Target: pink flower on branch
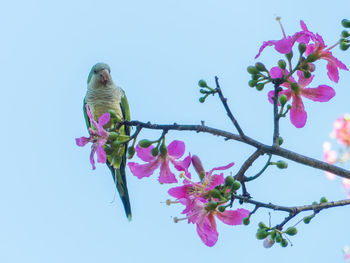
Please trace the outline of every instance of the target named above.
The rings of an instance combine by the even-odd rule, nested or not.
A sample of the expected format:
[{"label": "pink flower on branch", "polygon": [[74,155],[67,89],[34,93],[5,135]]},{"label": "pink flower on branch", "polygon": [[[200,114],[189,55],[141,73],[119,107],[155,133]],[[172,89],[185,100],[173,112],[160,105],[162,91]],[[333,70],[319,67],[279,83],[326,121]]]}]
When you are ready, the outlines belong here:
[{"label": "pink flower on branch", "polygon": [[109,133],[102,127],[109,122],[110,118],[110,114],[106,113],[102,114],[97,123],[96,121],[95,121],[89,108],[87,104],[86,107],[87,114],[92,125],[89,129],[90,138],[84,137],[76,138],[76,144],[81,147],[85,146],[88,142],[92,142],[90,158],[90,163],[92,164],[92,168],[95,169],[95,165],[94,154],[97,153],[97,162],[102,163],[106,163],[106,154],[103,148],[108,139]]},{"label": "pink flower on branch", "polygon": [[346,114],[343,116],[338,117],[334,123],[334,129],[332,133],[332,134],[338,141],[340,143],[348,147],[350,146],[350,114]]},{"label": "pink flower on branch", "polygon": [[[307,114],[304,108],[302,97],[308,98],[313,101],[324,102],[328,101],[336,95],[334,89],[326,85],[320,85],[316,88],[306,88],[312,81],[314,76],[307,78],[304,77],[302,72],[298,70],[297,74],[299,78],[297,83],[292,77],[288,78],[290,83],[286,82],[280,86],[287,87],[287,89],[281,91],[278,95],[285,94],[288,100],[292,99],[292,107],[290,111],[290,118],[292,123],[295,127],[300,128],[304,127],[307,119]],[[273,67],[270,72],[273,73],[272,78],[281,78],[283,73],[282,69],[278,67]],[[274,95],[274,91],[270,91],[268,94],[269,101],[273,103],[272,98]],[[293,85],[294,82],[298,85]]]},{"label": "pink flower on branch", "polygon": [[[338,158],[336,151],[332,150],[331,145],[332,144],[328,142],[324,142],[323,145],[324,160],[328,163],[333,164],[337,162],[337,158]],[[325,171],[326,177],[330,180],[335,180],[337,176],[332,173]]]},{"label": "pink flower on branch", "polygon": [[160,166],[160,170],[159,183],[176,183],[177,181],[175,174],[171,171],[169,166],[169,162],[173,164],[176,170],[181,171],[186,171],[189,166],[191,161],[190,153],[183,161],[177,160],[184,155],[185,149],[185,144],[181,141],[175,140],[169,144],[167,148],[167,154],[164,155],[160,153],[156,156],[152,156],[151,152],[154,147],[153,145],[146,148],[141,148],[138,144],[136,147],[136,153],[139,158],[147,163],[141,164],[133,162],[129,162],[128,165],[133,175],[140,179],[144,177],[148,177],[153,174],[156,169]]}]

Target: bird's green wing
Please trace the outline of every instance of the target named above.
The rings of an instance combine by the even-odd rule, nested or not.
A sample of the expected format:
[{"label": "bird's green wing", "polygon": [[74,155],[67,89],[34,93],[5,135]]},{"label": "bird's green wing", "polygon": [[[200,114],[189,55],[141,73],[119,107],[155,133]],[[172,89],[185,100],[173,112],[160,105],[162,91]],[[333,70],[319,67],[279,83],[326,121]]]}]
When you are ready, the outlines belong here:
[{"label": "bird's green wing", "polygon": [[86,102],[84,97],[83,104],[83,111],[86,124],[88,130],[89,127],[90,129],[90,124],[91,126],[89,118],[87,114],[86,107]]}]

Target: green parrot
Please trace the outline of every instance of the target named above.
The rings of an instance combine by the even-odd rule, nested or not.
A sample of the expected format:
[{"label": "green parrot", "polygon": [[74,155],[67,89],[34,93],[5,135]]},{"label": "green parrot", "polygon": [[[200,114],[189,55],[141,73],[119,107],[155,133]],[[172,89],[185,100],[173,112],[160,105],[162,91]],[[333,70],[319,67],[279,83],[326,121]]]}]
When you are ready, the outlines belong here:
[{"label": "green parrot", "polygon": [[[83,104],[85,120],[88,128],[90,127],[90,122],[86,110],[86,104],[87,104],[95,120],[97,121],[101,115],[109,110],[114,110],[119,120],[126,120],[130,121],[130,114],[128,102],[124,91],[114,83],[110,74],[110,67],[104,63],[97,63],[92,68],[88,76],[87,85],[87,92]],[[119,152],[117,158],[120,161],[114,162],[108,154],[106,163],[112,174],[113,179],[121,199],[123,203],[125,212],[128,219],[130,221],[132,217],[130,203],[127,186],[125,169],[126,167],[126,161],[127,143],[124,143],[118,150]],[[122,125],[118,132],[123,135],[130,135],[130,127]],[[111,126],[111,121],[103,127],[108,128]]]}]

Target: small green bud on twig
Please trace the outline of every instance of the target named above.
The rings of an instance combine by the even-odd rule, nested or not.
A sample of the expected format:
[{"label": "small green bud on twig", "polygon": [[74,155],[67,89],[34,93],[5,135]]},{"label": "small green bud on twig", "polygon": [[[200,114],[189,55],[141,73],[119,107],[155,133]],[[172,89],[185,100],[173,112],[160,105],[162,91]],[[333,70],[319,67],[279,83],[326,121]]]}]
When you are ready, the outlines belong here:
[{"label": "small green bud on twig", "polygon": [[259,71],[256,67],[252,66],[248,66],[247,71],[249,72],[247,73],[254,74],[258,74],[259,72]]},{"label": "small green bud on twig", "polygon": [[255,63],[255,66],[258,71],[267,71],[267,70],[263,63],[259,62]]},{"label": "small green bud on twig", "polygon": [[281,60],[278,61],[278,65],[281,69],[285,69],[286,67],[286,62],[285,61],[281,59]]},{"label": "small green bud on twig", "polygon": [[144,139],[140,141],[139,141],[138,145],[142,148],[148,148],[153,142],[149,140],[145,139]]},{"label": "small green bud on twig", "polygon": [[255,80],[250,80],[248,83],[249,86],[251,87],[255,87],[257,85],[257,81]]},{"label": "small green bud on twig", "polygon": [[320,200],[320,203],[327,203],[328,201],[326,197],[322,197]]},{"label": "small green bud on twig", "polygon": [[263,90],[265,84],[261,83],[260,83],[256,85],[256,89],[259,91]]},{"label": "small green bud on twig", "polygon": [[281,160],[280,160],[276,162],[276,166],[280,169],[286,169],[288,166],[289,165],[285,162]]},{"label": "small green bud on twig", "polygon": [[244,226],[245,225],[249,225],[250,224],[250,220],[249,217],[245,217],[247,218],[243,218],[242,222]]},{"label": "small green bud on twig", "polygon": [[284,106],[287,102],[287,96],[285,94],[281,94],[279,97],[279,101],[282,106]]},{"label": "small green bud on twig", "polygon": [[348,28],[350,28],[350,20],[344,19],[341,21],[343,27]]},{"label": "small green bud on twig", "polygon": [[297,234],[297,229],[295,227],[291,227],[289,228],[284,232],[287,234],[291,236],[295,236],[293,235]]},{"label": "small green bud on twig", "polygon": [[207,87],[207,85],[206,81],[202,80],[199,80],[198,85],[198,86],[203,88]]},{"label": "small green bud on twig", "polygon": [[153,148],[151,151],[152,156],[156,157],[157,156],[159,152],[158,148]]},{"label": "small green bud on twig", "polygon": [[298,46],[298,47],[300,54],[303,54],[306,50],[306,44],[302,43],[301,42]]}]

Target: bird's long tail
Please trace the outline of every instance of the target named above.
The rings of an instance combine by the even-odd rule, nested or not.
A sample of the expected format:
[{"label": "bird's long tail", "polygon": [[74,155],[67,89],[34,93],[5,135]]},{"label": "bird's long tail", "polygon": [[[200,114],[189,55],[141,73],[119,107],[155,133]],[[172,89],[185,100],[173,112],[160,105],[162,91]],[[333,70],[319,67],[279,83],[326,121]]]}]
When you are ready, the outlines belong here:
[{"label": "bird's long tail", "polygon": [[126,156],[124,156],[123,155],[121,164],[119,169],[115,169],[107,160],[107,164],[112,174],[112,176],[118,191],[123,204],[126,215],[129,221],[131,221],[132,217],[130,201],[127,186],[126,175],[125,171],[126,161]]}]

